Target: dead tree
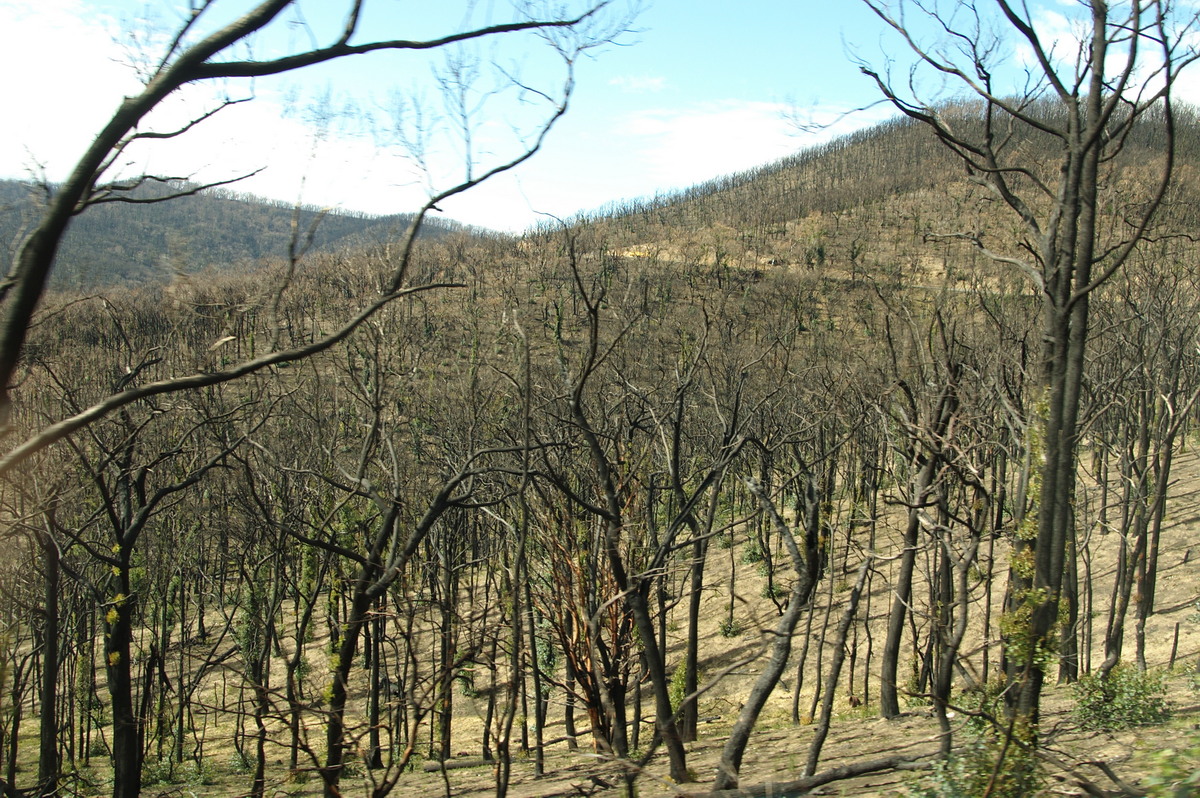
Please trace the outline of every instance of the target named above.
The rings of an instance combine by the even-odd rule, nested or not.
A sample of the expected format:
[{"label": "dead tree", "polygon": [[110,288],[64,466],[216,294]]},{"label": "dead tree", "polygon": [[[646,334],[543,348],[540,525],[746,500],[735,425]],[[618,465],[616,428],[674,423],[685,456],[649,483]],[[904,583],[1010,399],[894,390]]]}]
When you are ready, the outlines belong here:
[{"label": "dead tree", "polygon": [[[1011,679],[1020,686],[1012,708],[1032,730],[1036,729],[1042,682],[1060,647],[1054,632],[1069,546],[1074,534],[1072,511],[1080,430],[1079,408],[1089,329],[1089,299],[1096,289],[1121,269],[1150,229],[1173,176],[1175,129],[1172,97],[1179,72],[1197,58],[1189,39],[1197,25],[1196,13],[1165,0],[1137,0],[1114,3],[1098,0],[1082,4],[1073,19],[1079,31],[1072,57],[1062,58],[1062,45],[1038,24],[1027,5],[1015,2],[930,4],[913,0],[863,0],[915,56],[914,76],[900,80],[863,62],[862,69],[889,102],[906,116],[928,127],[964,165],[969,177],[1014,214],[1022,231],[1015,241],[986,242],[978,231],[946,231],[973,243],[995,261],[1023,273],[1042,302],[1041,386],[1031,422],[1042,442],[1044,462],[1039,464],[1036,531],[1018,541],[1014,556],[1012,612],[1020,618],[1021,631],[1006,642],[1013,654]],[[1122,204],[1123,226],[1111,235],[1102,236],[1098,221],[1100,191],[1135,129],[1147,127],[1161,131],[1162,153],[1157,173],[1135,200]],[[1032,54],[1031,72],[1017,88],[1004,85],[997,57],[1013,47],[991,31],[1005,31]],[[949,104],[918,96],[923,74],[949,80],[970,99]],[[923,39],[917,18],[944,35],[931,41]]]}]

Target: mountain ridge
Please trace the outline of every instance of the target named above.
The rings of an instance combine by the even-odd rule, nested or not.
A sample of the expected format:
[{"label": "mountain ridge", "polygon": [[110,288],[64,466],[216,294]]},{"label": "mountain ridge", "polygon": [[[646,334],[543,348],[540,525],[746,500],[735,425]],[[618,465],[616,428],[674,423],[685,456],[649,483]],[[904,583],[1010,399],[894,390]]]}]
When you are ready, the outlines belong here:
[{"label": "mountain ridge", "polygon": [[[253,268],[261,261],[286,257],[293,239],[301,244],[312,230],[312,251],[363,247],[390,239],[405,231],[414,214],[374,215],[294,205],[231,191],[211,190],[162,202],[146,201],[191,188],[190,184],[175,183],[139,189],[137,203],[109,202],[93,206],[74,218],[60,249],[52,281],[55,288],[76,290],[145,283],[164,283],[177,273],[190,274],[208,269]],[[2,266],[8,270],[21,239],[36,216],[46,188],[29,182],[0,179],[0,241],[4,241]],[[453,221],[427,217],[421,235],[434,238],[456,232],[482,232]]]}]

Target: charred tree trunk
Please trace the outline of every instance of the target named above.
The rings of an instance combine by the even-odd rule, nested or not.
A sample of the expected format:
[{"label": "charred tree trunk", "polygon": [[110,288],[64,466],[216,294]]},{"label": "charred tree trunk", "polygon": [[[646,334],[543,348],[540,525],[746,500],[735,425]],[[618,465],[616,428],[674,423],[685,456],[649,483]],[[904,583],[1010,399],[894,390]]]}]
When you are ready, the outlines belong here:
[{"label": "charred tree trunk", "polygon": [[[810,563],[806,561],[787,525],[779,515],[771,501],[758,484],[748,479],[747,486],[754,493],[786,547],[795,571],[795,576],[788,603],[776,626],[770,656],[752,689],[724,746],[714,790],[732,789],[737,787],[740,767],[747,743],[762,709],[786,667],[796,626],[815,585]],[[819,508],[810,480],[808,485],[811,502],[804,520],[806,529],[820,528]]]}]

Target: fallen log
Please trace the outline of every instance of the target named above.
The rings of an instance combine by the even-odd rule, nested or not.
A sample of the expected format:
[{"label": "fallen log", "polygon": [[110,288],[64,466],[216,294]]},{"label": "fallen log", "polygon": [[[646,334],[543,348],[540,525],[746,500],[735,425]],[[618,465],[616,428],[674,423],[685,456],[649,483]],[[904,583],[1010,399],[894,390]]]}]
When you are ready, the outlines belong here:
[{"label": "fallen log", "polygon": [[680,792],[677,798],[774,798],[794,798],[801,796],[818,787],[833,782],[887,770],[915,770],[927,767],[931,760],[928,754],[895,756],[863,761],[832,768],[810,776],[786,782],[770,782],[749,787],[703,792]]},{"label": "fallen log", "polygon": [[494,764],[496,760],[489,758],[464,758],[441,761],[428,762],[423,765],[422,770],[427,773],[433,773],[445,771],[477,767]]}]

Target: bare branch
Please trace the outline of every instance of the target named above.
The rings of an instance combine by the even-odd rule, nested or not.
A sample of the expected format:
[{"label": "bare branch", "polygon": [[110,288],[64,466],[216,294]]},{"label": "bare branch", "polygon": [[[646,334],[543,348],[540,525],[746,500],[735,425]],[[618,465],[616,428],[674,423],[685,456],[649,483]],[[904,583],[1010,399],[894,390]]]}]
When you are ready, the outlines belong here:
[{"label": "bare branch", "polygon": [[116,393],[69,417],[44,428],[7,452],[0,460],[0,476],[6,474],[33,454],[118,409],[137,401],[155,396],[215,385],[231,381],[276,365],[306,358],[330,348],[347,337],[379,310],[399,298],[430,290],[466,287],[460,283],[435,283],[396,291],[380,297],[330,335],[306,345],[264,355],[217,372],[201,372],[186,376],[166,379]]},{"label": "bare branch", "polygon": [[141,186],[149,184],[171,184],[186,183],[188,178],[184,176],[176,176],[170,177],[154,175],[144,175],[129,183],[123,184],[110,184],[99,188],[97,194],[83,201],[76,213],[80,213],[88,207],[95,205],[114,203],[137,204],[155,204],[189,196],[193,196],[210,189],[233,184],[253,177],[264,170],[260,168],[252,172],[231,178],[199,184],[189,184],[188,188],[158,197],[137,197],[116,193],[132,191]]},{"label": "bare branch", "polygon": [[571,28],[597,14],[601,5],[579,16],[565,20],[534,20],[494,25],[427,40],[385,40],[356,45],[351,45],[342,41],[331,46],[268,61],[207,62],[195,65],[182,77],[181,83],[219,78],[260,77],[278,74],[349,56],[387,50],[426,50],[442,48],[449,45],[507,33],[555,28]]}]

